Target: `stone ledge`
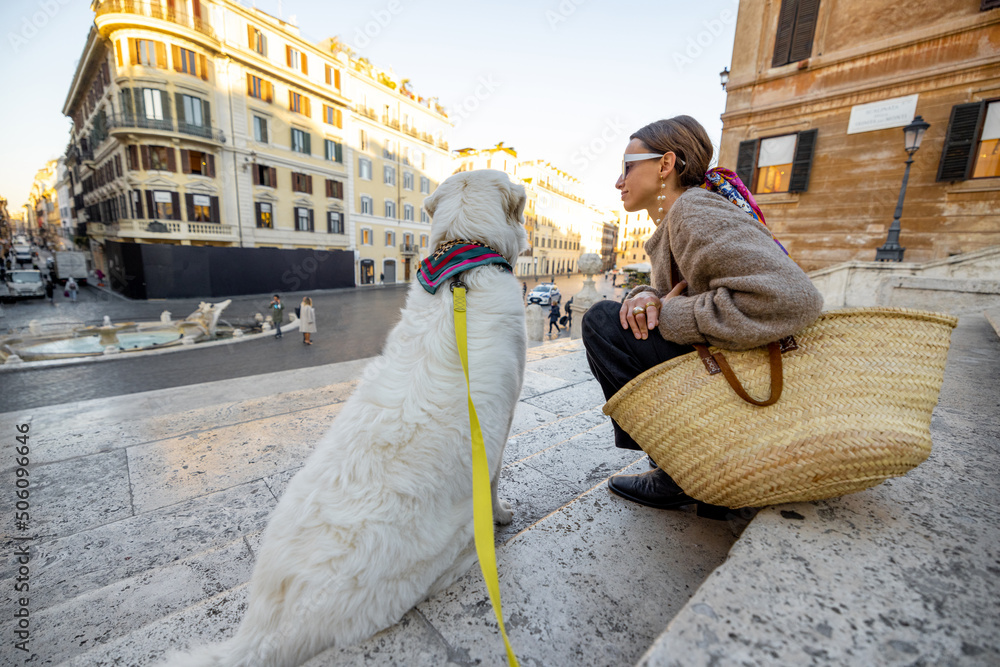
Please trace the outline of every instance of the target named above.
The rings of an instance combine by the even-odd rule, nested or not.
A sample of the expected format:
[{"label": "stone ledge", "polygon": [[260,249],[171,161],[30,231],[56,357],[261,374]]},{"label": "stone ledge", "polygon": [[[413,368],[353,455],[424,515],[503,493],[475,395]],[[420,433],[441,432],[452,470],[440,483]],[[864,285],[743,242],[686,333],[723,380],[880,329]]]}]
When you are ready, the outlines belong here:
[{"label": "stone ledge", "polygon": [[996,307],[984,311],[984,315],[987,320],[992,326],[998,335],[1000,337],[1000,307]]}]

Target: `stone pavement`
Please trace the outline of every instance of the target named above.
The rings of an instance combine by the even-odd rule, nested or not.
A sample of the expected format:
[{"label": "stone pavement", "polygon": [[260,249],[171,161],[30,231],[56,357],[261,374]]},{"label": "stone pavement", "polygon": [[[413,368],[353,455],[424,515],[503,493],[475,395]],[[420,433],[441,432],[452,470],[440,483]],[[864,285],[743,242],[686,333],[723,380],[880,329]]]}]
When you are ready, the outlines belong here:
[{"label": "stone pavement", "polygon": [[[605,480],[622,469],[647,470],[638,453],[613,449],[599,389],[589,373],[579,341],[560,340],[529,348],[526,381],[505,458],[500,491],[515,506],[514,524],[496,531],[501,588],[510,638],[523,665],[994,665],[1000,663],[1000,531],[994,518],[1000,498],[995,471],[1000,468],[1000,341],[982,315],[964,316],[954,336],[942,399],[933,422],[935,450],[929,461],[906,477],[842,499],[764,509],[746,527],[698,518],[691,512],[663,512],[636,506],[608,494]],[[31,645],[36,664],[151,666],[167,649],[219,640],[233,633],[245,605],[247,583],[265,522],[289,480],[349,395],[364,360],[316,367],[310,374],[288,371],[1,414],[0,425],[11,439],[14,423],[31,423]],[[504,665],[503,648],[478,570],[474,568],[452,587],[415,607],[397,625],[354,647],[326,651],[307,665]],[[12,618],[15,536],[6,535],[0,575],[2,618]],[[13,484],[0,494],[0,512],[13,516]],[[13,480],[13,453],[0,462],[4,480]],[[0,663],[22,663],[5,644]]]}]

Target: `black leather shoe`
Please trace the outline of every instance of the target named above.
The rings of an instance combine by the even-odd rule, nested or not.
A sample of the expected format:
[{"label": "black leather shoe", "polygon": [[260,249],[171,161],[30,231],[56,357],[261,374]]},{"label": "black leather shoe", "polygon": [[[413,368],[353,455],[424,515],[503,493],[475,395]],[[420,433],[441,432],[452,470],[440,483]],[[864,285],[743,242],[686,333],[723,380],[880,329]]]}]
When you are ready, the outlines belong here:
[{"label": "black leather shoe", "polygon": [[635,475],[618,475],[610,478],[608,484],[609,490],[622,497],[639,504],[659,509],[674,509],[698,502],[684,493],[668,474],[657,468],[646,473]]}]

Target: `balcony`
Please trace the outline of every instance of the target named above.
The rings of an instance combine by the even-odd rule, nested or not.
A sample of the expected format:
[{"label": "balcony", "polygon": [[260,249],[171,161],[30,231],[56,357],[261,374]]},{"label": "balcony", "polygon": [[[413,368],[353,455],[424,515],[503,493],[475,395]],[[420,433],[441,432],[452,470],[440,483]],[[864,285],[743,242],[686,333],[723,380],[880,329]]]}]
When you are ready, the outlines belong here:
[{"label": "balcony", "polygon": [[140,0],[102,0],[96,9],[96,17],[117,13],[128,14],[166,21],[192,29],[209,37],[213,40],[217,40],[214,30],[204,18],[190,15],[185,12],[177,10],[154,0],[147,2]]},{"label": "balcony", "polygon": [[88,233],[121,238],[144,238],[159,239],[180,242],[186,240],[201,240],[234,241],[236,237],[233,225],[225,224],[163,220],[119,220],[116,224],[102,225],[95,223],[88,223]]},{"label": "balcony", "polygon": [[405,256],[411,256],[419,254],[419,247],[415,244],[409,244],[405,243],[400,245],[400,252]]},{"label": "balcony", "polygon": [[178,120],[175,128],[173,119],[152,119],[143,117],[123,116],[115,114],[108,118],[108,126],[111,132],[121,131],[150,130],[165,132],[177,132],[204,139],[214,143],[224,143],[225,139],[222,131],[208,126],[195,125]]},{"label": "balcony", "polygon": [[375,110],[371,108],[366,107],[362,105],[357,105],[354,110],[359,114],[367,117],[373,120],[377,120],[378,116]]},{"label": "balcony", "polygon": [[387,126],[397,130],[401,129],[400,123],[397,119],[393,118],[383,115],[382,119],[382,123]]}]

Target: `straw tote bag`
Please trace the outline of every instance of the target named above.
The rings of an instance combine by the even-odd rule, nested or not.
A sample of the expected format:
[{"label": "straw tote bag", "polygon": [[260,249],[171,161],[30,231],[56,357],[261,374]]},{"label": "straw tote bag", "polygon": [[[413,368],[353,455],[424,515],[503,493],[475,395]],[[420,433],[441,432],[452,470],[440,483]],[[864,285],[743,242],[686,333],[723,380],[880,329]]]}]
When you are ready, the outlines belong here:
[{"label": "straw tote bag", "polygon": [[610,399],[604,409],[687,494],[703,502],[735,508],[836,497],[875,486],[890,477],[902,475],[923,462],[931,452],[930,421],[941,388],[951,332],[958,319],[948,315],[896,308],[860,308],[827,312],[791,338],[747,351],[723,351],[702,346],[695,352],[669,360],[637,376]]}]

